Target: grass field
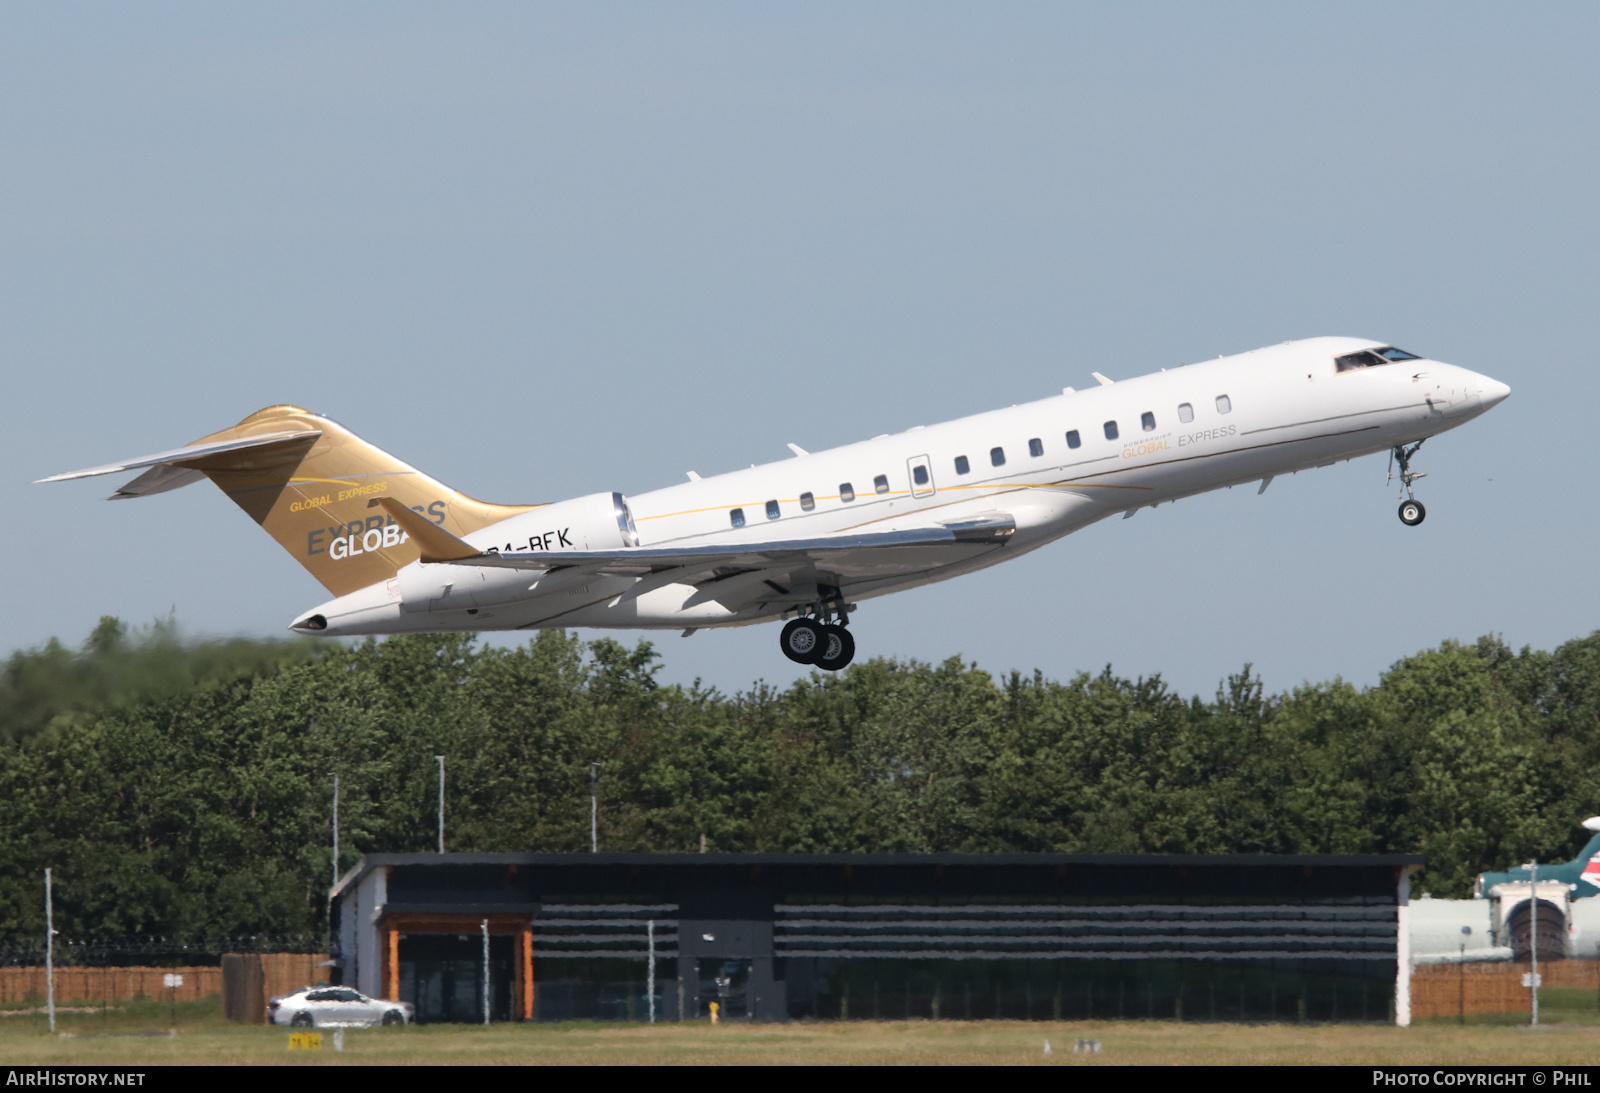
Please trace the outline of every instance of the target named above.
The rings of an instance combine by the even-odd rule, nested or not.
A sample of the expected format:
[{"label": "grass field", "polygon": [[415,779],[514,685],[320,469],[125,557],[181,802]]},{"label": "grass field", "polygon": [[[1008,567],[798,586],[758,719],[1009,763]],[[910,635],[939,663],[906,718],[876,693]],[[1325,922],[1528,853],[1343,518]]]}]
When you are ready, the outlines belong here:
[{"label": "grass field", "polygon": [[[1600,1009],[1594,991],[1544,991],[1542,1018],[1550,1023],[1536,1030],[1510,1023],[1517,1017],[1480,1018],[1462,1026],[1452,1021],[1429,1021],[1405,1030],[1382,1026],[1284,1024],[1255,1026],[1150,1021],[1100,1022],[869,1022],[768,1025],[498,1025],[346,1030],[344,1052],[335,1053],[327,1031],[322,1051],[289,1051],[287,1029],[229,1025],[215,1000],[176,1006],[141,1001],[102,1011],[91,1008],[58,1013],[58,1035],[50,1035],[42,1012],[0,1010],[0,1065],[80,1064],[129,1066],[164,1064],[244,1065],[475,1064],[904,1064],[1109,1065],[1122,1064],[1444,1064],[1567,1065],[1600,1063]],[[1100,1055],[1075,1055],[1071,1049],[1078,1038],[1100,1040]]]}]

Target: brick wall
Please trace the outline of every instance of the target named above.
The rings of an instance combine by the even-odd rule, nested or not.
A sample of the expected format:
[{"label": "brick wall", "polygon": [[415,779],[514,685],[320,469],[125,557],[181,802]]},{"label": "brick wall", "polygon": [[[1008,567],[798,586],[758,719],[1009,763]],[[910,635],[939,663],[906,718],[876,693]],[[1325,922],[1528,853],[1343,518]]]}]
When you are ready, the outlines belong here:
[{"label": "brick wall", "polygon": [[[1531,970],[1528,963],[1497,962],[1459,965],[1425,965],[1414,968],[1411,988],[1413,1017],[1417,1019],[1478,1014],[1519,1012],[1530,1009],[1530,990],[1521,985],[1522,976]],[[1600,989],[1600,961],[1578,960],[1561,960],[1541,963],[1541,983],[1543,987]]]}]

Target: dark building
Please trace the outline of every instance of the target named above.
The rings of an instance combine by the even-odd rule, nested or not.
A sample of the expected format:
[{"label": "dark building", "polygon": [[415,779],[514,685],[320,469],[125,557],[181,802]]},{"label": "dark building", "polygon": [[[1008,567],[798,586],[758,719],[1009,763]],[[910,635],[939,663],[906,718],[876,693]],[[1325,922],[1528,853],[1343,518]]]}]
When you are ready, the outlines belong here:
[{"label": "dark building", "polygon": [[378,854],[365,857],[333,890],[337,959],[342,980],[370,994],[414,1002],[421,1020],[499,1020],[649,1020],[699,1019],[716,1003],[723,1019],[1130,1018],[1410,1022],[1405,925],[1410,873],[1424,861],[1420,856],[545,854]]}]

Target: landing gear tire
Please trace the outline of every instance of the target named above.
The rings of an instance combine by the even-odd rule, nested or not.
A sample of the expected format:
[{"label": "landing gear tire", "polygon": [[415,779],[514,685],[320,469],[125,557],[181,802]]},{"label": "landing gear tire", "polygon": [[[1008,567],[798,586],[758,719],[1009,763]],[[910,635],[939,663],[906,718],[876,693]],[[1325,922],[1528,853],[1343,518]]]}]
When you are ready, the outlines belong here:
[{"label": "landing gear tire", "polygon": [[784,626],[780,636],[780,645],[783,652],[790,660],[800,664],[814,665],[827,650],[828,645],[823,626],[812,619],[803,617],[794,619]]},{"label": "landing gear tire", "polygon": [[824,638],[823,654],[815,661],[817,667],[829,671],[839,671],[852,662],[855,652],[855,644],[848,630],[842,626],[829,624],[822,627]]},{"label": "landing gear tire", "polygon": [[1402,502],[1398,509],[1399,519],[1408,526],[1418,526],[1424,521],[1426,514],[1425,506],[1420,502],[1413,499]]}]

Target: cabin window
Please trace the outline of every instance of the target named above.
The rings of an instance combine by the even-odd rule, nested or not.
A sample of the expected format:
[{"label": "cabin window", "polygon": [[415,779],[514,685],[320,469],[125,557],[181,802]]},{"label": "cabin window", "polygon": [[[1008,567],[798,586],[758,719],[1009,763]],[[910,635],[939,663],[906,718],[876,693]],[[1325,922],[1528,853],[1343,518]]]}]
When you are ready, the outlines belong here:
[{"label": "cabin window", "polygon": [[799,502],[800,506],[803,511],[812,511],[815,507],[815,501],[813,493],[809,492],[802,492],[799,497]]},{"label": "cabin window", "polygon": [[776,499],[766,502],[765,507],[766,516],[769,520],[776,519],[781,515],[779,502]]},{"label": "cabin window", "polygon": [[958,475],[967,475],[970,471],[970,464],[968,458],[964,455],[956,457],[954,461],[955,470]]},{"label": "cabin window", "polygon": [[889,490],[889,483],[886,475],[881,474],[874,477],[874,489],[877,494],[886,494]]},{"label": "cabin window", "polygon": [[1107,440],[1117,440],[1119,433],[1117,423],[1113,420],[1104,423],[1104,434]]},{"label": "cabin window", "polygon": [[929,481],[928,467],[921,465],[916,465],[912,471],[912,476],[914,484],[919,487],[924,487],[928,485]]},{"label": "cabin window", "polygon": [[1041,438],[1031,438],[1028,443],[1029,452],[1032,457],[1041,457],[1044,453],[1043,444]]},{"label": "cabin window", "polygon": [[852,485],[847,482],[840,484],[839,489],[840,501],[847,503],[855,501],[855,494]]},{"label": "cabin window", "polygon": [[1081,445],[1081,438],[1078,430],[1070,430],[1066,432],[1065,437],[1069,449],[1078,449]]},{"label": "cabin window", "polygon": [[1224,394],[1216,397],[1216,409],[1221,414],[1226,414],[1231,412],[1231,401],[1228,395]]},{"label": "cabin window", "polygon": [[1006,460],[1003,447],[996,447],[991,449],[990,454],[991,464],[996,467],[1003,466]]},{"label": "cabin window", "polygon": [[1188,403],[1183,403],[1178,406],[1177,411],[1179,419],[1181,423],[1191,423],[1194,419],[1194,413],[1192,405]]},{"label": "cabin window", "polygon": [[1153,431],[1156,427],[1155,417],[1153,412],[1145,412],[1141,414],[1141,427],[1143,431]]},{"label": "cabin window", "polygon": [[744,527],[746,522],[743,508],[736,508],[731,510],[730,515],[731,527],[738,528]]}]

